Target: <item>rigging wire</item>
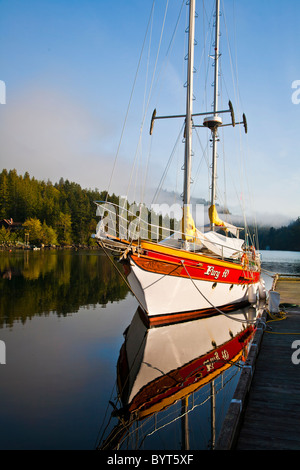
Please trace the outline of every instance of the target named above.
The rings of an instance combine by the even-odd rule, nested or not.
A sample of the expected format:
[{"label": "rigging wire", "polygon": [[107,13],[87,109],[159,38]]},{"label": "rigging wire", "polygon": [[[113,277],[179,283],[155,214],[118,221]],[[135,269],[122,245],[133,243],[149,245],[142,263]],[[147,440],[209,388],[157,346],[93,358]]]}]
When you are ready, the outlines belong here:
[{"label": "rigging wire", "polygon": [[[112,419],[112,414],[110,414],[110,417],[104,428],[104,426],[110,405],[114,391],[116,388],[116,381],[115,381],[110,397],[110,399],[107,404],[104,416],[102,422],[102,424],[98,432],[98,434],[95,443],[95,447],[97,447],[102,439]],[[100,437],[101,434],[101,439]]]},{"label": "rigging wire", "polygon": [[[123,384],[123,389],[118,391],[120,392],[117,395],[117,399],[115,403],[119,403],[121,400],[121,395],[123,391],[126,387],[130,378],[130,374],[132,370],[135,366],[135,363],[140,353],[141,349],[144,345],[148,334],[148,329],[145,329],[145,332],[138,348],[132,361],[132,364],[129,370],[128,369],[128,374],[126,379]],[[98,433],[97,441],[95,442],[98,442],[98,448],[103,440],[106,431],[111,421],[112,417],[112,415],[111,414],[110,418],[103,431],[102,430],[105,422],[109,407],[109,404],[112,404],[112,396],[115,389],[117,389],[117,382],[116,380],[113,389],[111,393],[111,399],[108,404],[106,409],[104,418],[103,419],[102,425]],[[101,430],[102,431],[101,438],[100,436]]]},{"label": "rigging wire", "polygon": [[114,160],[113,166],[108,186],[106,198],[106,202],[108,201],[107,200],[111,185],[113,176],[115,170],[116,164],[120,149],[127,121],[132,100],[139,71],[143,54],[144,49],[152,16],[154,10],[155,0],[153,0],[152,6],[145,34],[139,59],[136,72],[135,75],[131,92],[123,125],[116,154]]},{"label": "rigging wire", "polygon": [[[138,450],[143,446],[146,439],[159,432],[165,428],[173,424],[186,415],[193,412],[198,408],[205,405],[211,399],[211,395],[207,389],[208,383],[192,393],[193,400],[190,408],[183,413],[178,414],[178,402],[173,404],[168,410],[164,417],[164,409],[147,418],[142,422],[140,423],[139,430],[143,436],[138,446]],[[232,367],[222,372],[221,375],[224,380],[219,388],[216,388],[216,395],[222,392],[226,387],[239,373],[241,368],[238,364],[232,363]],[[132,429],[127,436],[123,438],[123,442],[127,439],[129,439],[134,436],[136,429]],[[152,426],[152,430],[147,430],[150,426]],[[151,424],[154,419],[154,426]],[[235,365],[236,369],[232,369]],[[161,417],[158,419],[158,414]],[[122,440],[119,444],[122,445]],[[195,394],[197,395],[195,400]]]},{"label": "rigging wire", "polygon": [[[167,58],[168,58],[173,47],[175,38],[183,8],[185,1],[186,0],[183,0],[180,9],[174,29],[168,46],[167,49],[164,60],[157,77],[155,85],[153,86],[153,90],[157,86],[160,75],[162,74],[164,69],[166,69],[167,61],[168,63]],[[144,184],[142,185],[141,194],[141,202],[144,202],[145,198],[145,191],[148,174],[149,164],[150,160],[153,141],[153,134],[150,139],[149,150],[148,155],[147,153],[146,168],[144,178]],[[150,93],[149,95],[148,104],[147,109],[145,107],[145,112],[148,110],[150,98]],[[153,74],[153,78],[154,80],[154,76]]]},{"label": "rigging wire", "polygon": [[137,157],[141,142],[142,136],[143,127],[145,122],[146,114],[148,109],[155,76],[158,60],[159,55],[162,41],[165,24],[168,8],[169,0],[167,0],[166,5],[163,21],[160,37],[154,68],[152,75],[152,81],[151,79],[150,89],[148,94],[148,98],[144,113],[141,124],[139,138],[135,155],[132,169],[129,180],[127,194],[128,195],[134,169],[136,162]]},{"label": "rigging wire", "polygon": [[175,153],[176,148],[179,142],[185,123],[183,123],[171,153],[168,160],[167,164],[161,177],[160,183],[159,184],[154,195],[152,200],[152,204],[154,204],[157,200],[158,197],[161,190],[171,164],[173,157]]},{"label": "rigging wire", "polygon": [[[239,150],[237,151],[240,156],[239,162],[238,162],[240,174],[240,180],[242,184],[242,191],[238,200],[243,213],[245,229],[248,233],[250,238],[251,244],[256,244],[257,250],[259,248],[258,243],[258,234],[256,214],[254,209],[253,198],[250,190],[247,166],[246,162],[250,160],[246,158],[244,149],[242,143],[243,142],[241,129],[239,129],[240,140],[239,141]],[[223,0],[222,1],[222,5],[224,24],[226,33],[229,58],[231,71],[234,94],[238,109],[240,114],[242,102],[239,86],[237,51],[236,28],[235,1],[233,3],[233,12],[232,16],[234,27],[233,26],[234,41],[235,68],[233,64],[233,54],[231,49],[227,24],[225,9]],[[249,200],[254,220],[254,235],[256,239],[256,243],[254,241],[250,232],[248,222],[246,218],[246,202],[243,187],[247,189],[247,196]],[[248,144],[248,140],[246,136],[246,148]]]},{"label": "rigging wire", "polygon": [[[210,32],[210,38],[212,38],[213,34],[210,27],[212,20],[213,12],[213,8],[209,19],[206,10],[204,0],[203,0],[202,4],[203,12],[203,43],[203,47],[198,68],[199,73],[203,66],[205,74],[203,74],[204,78],[204,93],[202,103],[204,102],[204,108],[207,109],[207,86],[208,76],[210,68],[209,62],[210,61],[206,62],[206,50]],[[204,159],[206,160],[208,171],[210,170],[210,165],[206,154],[208,146],[209,140],[209,136],[207,133],[206,145],[204,150],[197,128],[194,128],[198,142],[201,148],[202,156],[193,177],[193,186],[191,190],[191,194],[195,194],[194,193],[196,189],[196,184],[195,184],[199,177],[200,173],[201,165]],[[208,23],[208,27],[206,32],[205,21],[206,19]]]},{"label": "rigging wire", "polygon": [[[167,167],[163,175],[159,186],[161,190],[161,187],[164,181],[171,162],[174,154],[175,148],[177,146],[179,138],[181,134],[183,127],[182,128],[178,138],[170,156],[168,162]],[[147,109],[149,104],[150,97],[151,91],[149,94],[149,98],[146,106],[146,93],[147,81],[145,86],[144,105],[144,118],[142,124],[142,128],[143,126]],[[247,322],[247,320],[239,320],[228,315],[223,312],[216,307],[211,304],[218,312],[228,317],[237,321],[241,321],[243,323]],[[124,125],[118,149],[117,154],[118,155],[122,137],[125,125],[125,122],[124,124]],[[154,76],[153,74],[151,86],[151,90],[150,91],[152,90],[153,80],[154,80]],[[200,164],[202,161],[204,157],[205,159],[205,151],[203,151],[203,155]],[[189,277],[190,277],[189,273],[188,273],[184,264],[183,262],[183,265]],[[200,293],[204,296],[200,290],[198,289],[196,285],[195,286]],[[113,170],[114,170],[116,160],[115,159]],[[154,197],[154,200],[157,196],[157,192]],[[111,181],[110,179],[109,186],[110,188]],[[126,118],[126,122],[128,113],[127,111]],[[196,133],[199,139],[199,137],[197,131]],[[153,1],[153,7],[154,5],[155,1],[154,3]],[[147,66],[147,71],[148,69],[148,64]],[[203,146],[200,143],[201,147]],[[191,278],[192,282],[194,281]],[[153,18],[152,16],[152,20],[153,22]],[[130,101],[131,103],[131,99],[130,97]],[[161,428],[164,427],[163,425]],[[128,110],[129,112],[129,107]],[[145,180],[146,182],[146,177]],[[188,411],[189,412],[192,410]],[[150,435],[152,434],[147,434]]]},{"label": "rigging wire", "polygon": [[213,308],[219,313],[225,316],[230,319],[234,320],[241,323],[254,324],[256,323],[256,320],[250,321],[247,319],[244,320],[238,319],[231,315],[229,315],[221,310],[210,302],[210,301],[197,286],[186,268],[185,264],[183,260],[181,260],[181,263],[184,268],[186,272],[186,273],[196,289],[202,296],[205,300],[206,302],[210,304],[212,308]]},{"label": "rigging wire", "polygon": [[147,112],[149,106],[154,80],[156,70],[161,46],[166,19],[168,9],[169,1],[170,0],[167,0],[166,5],[164,17],[161,31],[158,48],[155,61],[154,68],[152,75],[152,78],[148,95],[148,99],[144,113],[140,129],[140,132],[139,139],[132,169],[131,174],[129,180],[127,194],[128,195],[132,177],[133,172],[135,165],[139,147],[140,147],[142,136],[143,129]]},{"label": "rigging wire", "polygon": [[[147,69],[145,86],[144,97],[143,113],[145,113],[146,107],[146,98],[147,82],[149,66],[150,62],[151,41],[152,35],[153,19],[152,17],[151,31],[149,43],[148,52]],[[151,153],[152,141],[150,138],[150,147],[148,153],[148,157],[146,162],[146,166],[144,179],[144,183],[141,187],[141,202],[145,201],[144,200],[144,197],[146,184],[148,171],[148,167]]]},{"label": "rigging wire", "polygon": [[[171,38],[168,45],[163,64],[162,64],[159,72],[157,76],[156,82],[154,86],[154,88],[158,86],[159,78],[163,74],[166,69],[168,62],[167,57],[168,59],[173,48],[174,43],[180,20],[185,0],[182,0],[182,2],[177,18],[176,23],[173,30]],[[159,90],[158,95],[158,97],[160,92]]]},{"label": "rigging wire", "polygon": [[136,299],[144,311],[148,314],[148,310],[147,309],[143,304],[143,303],[137,296],[133,291],[127,279],[116,265],[112,259],[107,252],[103,244],[99,238],[99,243],[101,244],[101,248],[102,248],[104,252],[107,257],[119,274],[127,286],[128,288]]}]

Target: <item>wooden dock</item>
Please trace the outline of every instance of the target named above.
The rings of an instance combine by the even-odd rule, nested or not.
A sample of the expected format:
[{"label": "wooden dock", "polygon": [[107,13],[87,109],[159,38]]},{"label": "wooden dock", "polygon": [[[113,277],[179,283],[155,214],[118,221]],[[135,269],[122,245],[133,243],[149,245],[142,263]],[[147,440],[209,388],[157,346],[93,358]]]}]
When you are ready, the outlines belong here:
[{"label": "wooden dock", "polygon": [[[300,332],[300,277],[278,276],[275,280],[273,287],[280,295],[280,300],[284,307],[285,314],[279,314],[271,317],[265,312],[262,319],[267,323],[259,325],[248,357],[226,417],[215,450],[300,450],[300,362]],[[292,346],[295,341],[299,341],[298,346],[294,344],[294,349]]]}]

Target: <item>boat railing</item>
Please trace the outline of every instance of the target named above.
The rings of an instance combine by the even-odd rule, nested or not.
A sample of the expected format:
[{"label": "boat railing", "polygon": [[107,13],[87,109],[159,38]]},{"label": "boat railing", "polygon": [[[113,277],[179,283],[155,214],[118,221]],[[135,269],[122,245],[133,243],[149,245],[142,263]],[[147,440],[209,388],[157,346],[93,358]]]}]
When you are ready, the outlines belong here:
[{"label": "boat railing", "polygon": [[[228,259],[231,261],[240,263],[243,256],[246,256],[248,267],[254,269],[256,264],[251,252],[246,250],[229,247],[221,243],[209,241],[209,244],[217,248],[219,252],[215,253],[205,247],[205,242],[207,242],[205,235],[198,231],[196,237],[188,233],[183,234],[181,230],[177,230],[176,226],[181,225],[180,221],[152,213],[144,206],[138,211],[134,212],[127,208],[111,202],[99,201],[95,201],[97,208],[96,215],[100,217],[94,238],[114,240],[116,244],[122,241],[127,242],[127,246],[132,244],[139,245],[140,240],[154,242],[166,246],[176,248],[183,248],[194,253],[208,251],[210,256],[223,260]],[[160,218],[160,223],[153,223],[151,217],[154,214],[155,219]]]}]

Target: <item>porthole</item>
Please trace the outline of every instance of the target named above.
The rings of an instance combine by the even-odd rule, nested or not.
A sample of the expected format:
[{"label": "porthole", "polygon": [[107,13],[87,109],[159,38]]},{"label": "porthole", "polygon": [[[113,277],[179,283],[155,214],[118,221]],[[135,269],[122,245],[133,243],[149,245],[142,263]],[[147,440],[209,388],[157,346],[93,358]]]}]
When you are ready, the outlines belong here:
[{"label": "porthole", "polygon": [[217,285],[217,282],[215,282],[214,284],[213,282],[212,289],[215,289]]},{"label": "porthole", "polygon": [[233,288],[233,284],[232,284],[229,289],[230,292]]}]

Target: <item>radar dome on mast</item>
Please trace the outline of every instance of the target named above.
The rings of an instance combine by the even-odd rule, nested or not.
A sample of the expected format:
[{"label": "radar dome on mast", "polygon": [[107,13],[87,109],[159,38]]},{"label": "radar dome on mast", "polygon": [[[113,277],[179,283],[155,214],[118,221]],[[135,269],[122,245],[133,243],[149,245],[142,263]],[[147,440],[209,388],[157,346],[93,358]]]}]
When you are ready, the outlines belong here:
[{"label": "radar dome on mast", "polygon": [[216,115],[211,115],[213,116],[209,116],[204,119],[203,124],[206,127],[212,130],[216,129],[220,126],[222,125],[222,121],[221,117]]}]

